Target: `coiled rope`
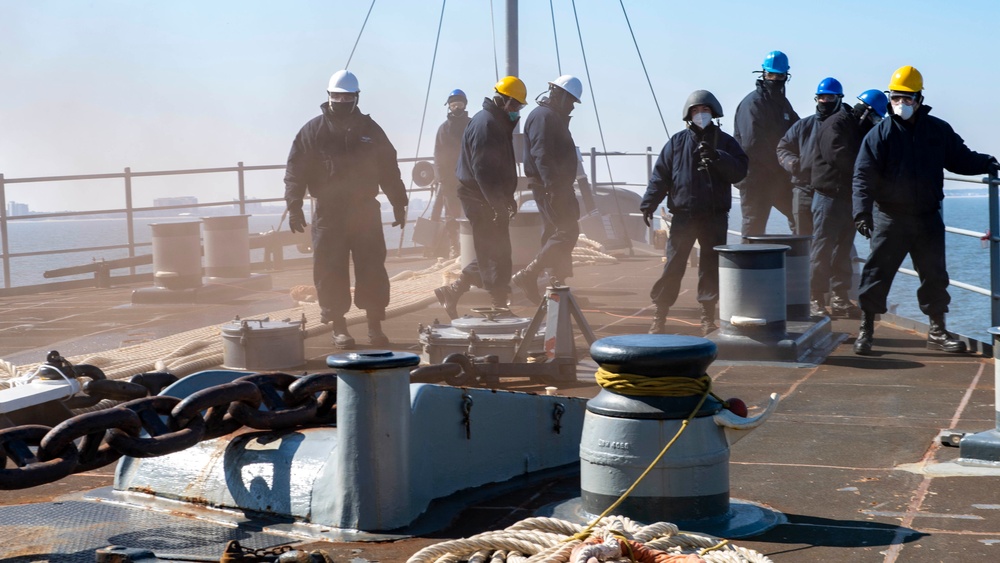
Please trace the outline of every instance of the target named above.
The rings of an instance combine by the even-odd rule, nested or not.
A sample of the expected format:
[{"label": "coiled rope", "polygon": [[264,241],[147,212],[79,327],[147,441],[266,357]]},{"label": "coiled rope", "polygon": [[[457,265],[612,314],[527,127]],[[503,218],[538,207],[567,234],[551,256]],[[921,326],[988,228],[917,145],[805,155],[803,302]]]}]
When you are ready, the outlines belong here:
[{"label": "coiled rope", "polygon": [[642,526],[626,517],[613,516],[600,519],[587,536],[580,538],[585,527],[561,519],[538,517],[528,518],[502,530],[485,532],[468,538],[446,541],[426,547],[411,556],[406,563],[585,563],[595,561],[653,563],[737,562],[770,563],[771,559],[758,552],[733,545],[727,541],[712,536],[679,531],[676,525],[664,522]]}]

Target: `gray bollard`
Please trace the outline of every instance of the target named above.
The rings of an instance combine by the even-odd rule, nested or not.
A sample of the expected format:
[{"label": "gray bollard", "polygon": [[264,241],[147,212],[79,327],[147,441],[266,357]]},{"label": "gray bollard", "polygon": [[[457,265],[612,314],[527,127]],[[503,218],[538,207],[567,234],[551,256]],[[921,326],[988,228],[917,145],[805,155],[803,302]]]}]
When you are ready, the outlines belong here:
[{"label": "gray bollard", "polygon": [[811,235],[773,234],[744,236],[742,241],[746,244],[766,244],[787,245],[789,249],[785,256],[786,302],[786,317],[788,321],[810,321],[810,286],[811,274],[810,263]]},{"label": "gray bollard", "polygon": [[[995,385],[995,395],[994,399],[995,411],[995,428],[990,430],[963,436],[959,442],[960,452],[959,463],[970,465],[988,465],[992,467],[1000,466],[1000,385]],[[993,337],[993,352],[995,381],[1000,382],[1000,327],[993,327],[988,330]]]},{"label": "gray bollard", "polygon": [[[701,394],[674,397],[646,396],[620,393],[604,388],[595,398],[588,401],[580,447],[581,509],[592,515],[600,514],[629,487],[655,458],[698,404]],[[723,406],[709,395],[683,434],[627,499],[614,512],[645,523],[661,521],[684,522],[725,517],[729,510],[729,450],[725,434],[712,418]],[[591,356],[604,370],[653,378],[701,378],[716,356],[716,344],[702,338],[674,335],[624,335],[599,339],[590,347]]]},{"label": "gray bollard", "polygon": [[200,238],[200,222],[189,221],[185,222],[149,224],[152,230],[152,245],[154,280],[154,286],[172,290],[181,290],[202,287],[201,243]]},{"label": "gray bollard", "polygon": [[757,244],[716,245],[715,249],[719,254],[719,303],[720,331],[722,336],[744,336],[755,340],[776,341],[787,338],[786,316],[785,255],[789,248],[785,245]]},{"label": "gray bollard", "polygon": [[204,236],[205,276],[215,278],[250,278],[250,250],[248,224],[248,215],[234,215],[232,216],[206,217],[202,219],[204,226]]},{"label": "gray bollard", "polygon": [[327,357],[327,365],[338,370],[337,401],[337,447],[331,466],[337,473],[331,477],[334,489],[340,493],[336,506],[313,507],[314,520],[331,523],[337,527],[370,531],[383,531],[399,528],[412,522],[418,514],[409,514],[413,504],[400,501],[410,497],[411,456],[410,451],[410,368],[419,365],[420,357],[411,353],[372,350],[334,355]]}]

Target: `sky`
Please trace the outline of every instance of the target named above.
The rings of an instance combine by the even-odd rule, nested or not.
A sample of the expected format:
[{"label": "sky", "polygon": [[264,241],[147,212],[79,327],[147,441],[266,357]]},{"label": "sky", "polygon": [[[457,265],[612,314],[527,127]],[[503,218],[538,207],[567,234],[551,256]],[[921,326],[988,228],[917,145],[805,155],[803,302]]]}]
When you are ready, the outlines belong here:
[{"label": "sky", "polygon": [[[319,112],[330,74],[346,66],[359,77],[362,109],[385,129],[401,157],[430,156],[448,92],[457,87],[468,92],[473,112],[505,71],[505,0],[449,0],[425,0],[297,0],[173,0],[0,0],[0,172],[7,178],[156,170],[284,164],[294,134]],[[880,4],[868,1],[812,2],[577,0],[569,0],[521,0],[519,8],[519,73],[532,99],[562,72],[577,75],[584,83],[583,103],[576,108],[570,129],[581,149],[640,152],[651,146],[657,153],[667,139],[653,95],[671,134],[682,128],[681,107],[690,91],[712,90],[724,107],[723,129],[732,133],[732,116],[739,101],[751,90],[764,56],[773,49],[785,51],[791,66],[787,95],[800,116],[814,112],[815,84],[828,75],[843,82],[849,102],[867,88],[885,89],[895,68],[913,64],[924,76],[926,101],[935,115],[948,121],[975,151],[1000,154],[994,134],[1000,110],[989,94],[1000,91],[999,44],[991,34],[1000,6],[995,0],[931,1]],[[121,179],[55,184],[9,184],[5,199],[25,203],[37,211],[121,207],[124,203]],[[234,174],[133,180],[135,205],[150,205],[155,197],[186,195],[225,201],[236,196]],[[248,174],[248,197],[280,197],[284,190],[280,172]],[[645,182],[645,158],[611,158],[611,170],[615,181]],[[648,84],[621,5],[625,8],[652,86]],[[431,70],[439,19],[442,23],[433,76]],[[598,181],[607,181],[607,163],[599,163]],[[370,16],[351,59],[351,53],[371,6]]]}]

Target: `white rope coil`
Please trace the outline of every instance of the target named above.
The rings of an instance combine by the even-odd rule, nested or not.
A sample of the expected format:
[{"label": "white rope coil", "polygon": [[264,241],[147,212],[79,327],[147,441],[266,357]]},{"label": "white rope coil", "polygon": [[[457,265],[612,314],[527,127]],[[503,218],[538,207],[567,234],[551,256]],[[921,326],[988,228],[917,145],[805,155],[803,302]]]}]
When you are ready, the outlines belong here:
[{"label": "white rope coil", "polygon": [[502,530],[489,531],[464,539],[450,540],[426,547],[411,556],[406,563],[587,563],[595,561],[630,562],[633,555],[623,540],[632,540],[647,548],[667,552],[656,556],[676,561],[704,561],[710,563],[772,563],[769,558],[755,551],[735,546],[724,540],[710,536],[679,531],[676,525],[664,522],[643,526],[623,516],[609,516],[599,521],[585,541],[572,537],[585,530],[584,526],[554,518],[528,518]]}]

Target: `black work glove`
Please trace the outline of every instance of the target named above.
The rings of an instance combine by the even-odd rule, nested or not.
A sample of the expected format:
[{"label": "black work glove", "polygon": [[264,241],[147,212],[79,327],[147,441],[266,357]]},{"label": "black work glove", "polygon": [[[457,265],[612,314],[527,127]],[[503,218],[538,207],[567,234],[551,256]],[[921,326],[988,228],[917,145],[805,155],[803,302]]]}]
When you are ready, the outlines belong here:
[{"label": "black work glove", "polygon": [[860,213],[855,219],[855,224],[857,232],[867,239],[871,239],[873,227],[873,216],[869,213]]},{"label": "black work glove", "polygon": [[988,169],[990,176],[997,176],[1000,171],[1000,162],[998,162],[997,158],[991,156],[988,165]]},{"label": "black work glove", "polygon": [[718,159],[719,155],[716,149],[712,147],[708,142],[702,141],[698,146],[699,157],[703,160],[714,161]]},{"label": "black work glove", "polygon": [[301,207],[288,207],[288,222],[290,231],[294,233],[304,233],[307,225],[303,211]]},{"label": "black work glove", "polygon": [[508,221],[512,220],[517,215],[518,211],[518,206],[516,200],[512,199],[507,203],[507,211]]},{"label": "black work glove", "polygon": [[393,227],[398,226],[402,229],[405,225],[407,212],[407,206],[393,206],[394,221],[392,224]]},{"label": "black work glove", "polygon": [[651,209],[642,211],[643,217],[644,222],[647,227],[651,227],[653,218],[654,211]]}]

